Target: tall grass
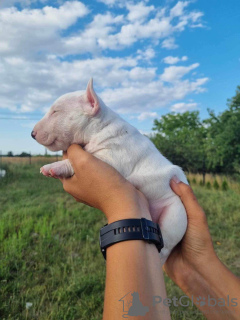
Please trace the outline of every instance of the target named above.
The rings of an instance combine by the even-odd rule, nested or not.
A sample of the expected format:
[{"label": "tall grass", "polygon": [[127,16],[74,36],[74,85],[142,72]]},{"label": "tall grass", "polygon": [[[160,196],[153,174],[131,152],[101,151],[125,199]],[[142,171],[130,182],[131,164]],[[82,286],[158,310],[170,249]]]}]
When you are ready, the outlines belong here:
[{"label": "tall grass", "polygon": [[[99,211],[78,203],[62,190],[62,186],[59,181],[41,176],[38,165],[9,164],[6,168],[7,176],[0,181],[0,319],[18,320],[27,319],[55,320],[88,319],[101,319],[104,295],[105,271],[105,262],[99,249],[98,240],[99,228],[105,224],[105,218]],[[219,256],[228,267],[236,274],[240,276],[240,265],[239,248],[240,202],[238,188],[230,183],[227,191],[208,189],[197,184],[193,188],[206,212],[215,248]],[[172,319],[205,319],[194,307],[171,307]],[[179,297],[184,294],[173,283],[169,278],[165,277],[168,295]]]}]

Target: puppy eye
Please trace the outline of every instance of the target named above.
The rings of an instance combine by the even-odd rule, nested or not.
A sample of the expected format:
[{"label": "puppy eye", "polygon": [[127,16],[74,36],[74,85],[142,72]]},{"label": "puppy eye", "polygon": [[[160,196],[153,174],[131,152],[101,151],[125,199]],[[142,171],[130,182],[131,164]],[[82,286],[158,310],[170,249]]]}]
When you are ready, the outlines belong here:
[{"label": "puppy eye", "polygon": [[57,111],[56,110],[51,113],[53,114],[57,112]]}]

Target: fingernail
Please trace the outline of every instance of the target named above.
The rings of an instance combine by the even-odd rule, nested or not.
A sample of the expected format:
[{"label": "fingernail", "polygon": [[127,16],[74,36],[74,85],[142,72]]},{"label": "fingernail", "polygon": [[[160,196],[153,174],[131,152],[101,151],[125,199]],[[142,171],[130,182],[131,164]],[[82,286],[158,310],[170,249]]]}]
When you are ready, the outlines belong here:
[{"label": "fingernail", "polygon": [[181,182],[177,176],[175,174],[172,178],[173,181],[178,184],[179,183]]}]

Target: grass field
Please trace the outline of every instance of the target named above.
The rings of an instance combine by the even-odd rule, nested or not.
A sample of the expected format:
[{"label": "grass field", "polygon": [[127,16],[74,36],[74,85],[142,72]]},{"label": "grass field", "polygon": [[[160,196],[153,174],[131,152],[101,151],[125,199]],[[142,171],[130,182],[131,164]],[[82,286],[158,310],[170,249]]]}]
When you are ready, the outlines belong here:
[{"label": "grass field", "polygon": [[[8,174],[4,179],[0,179],[0,319],[17,320],[27,319],[56,320],[87,319],[85,320],[101,319],[102,312],[105,275],[105,263],[99,249],[98,240],[99,229],[105,222],[104,216],[99,211],[80,204],[63,191],[61,183],[54,179],[45,178],[39,174],[39,164],[12,164],[7,167]],[[240,196],[239,185],[229,181],[229,187],[227,191],[215,190],[212,186],[206,187],[199,186],[198,177],[195,177],[193,188],[206,212],[215,248],[222,261],[236,274],[240,277],[240,257],[239,253],[240,245],[239,233],[240,219]],[[205,319],[195,307],[171,307],[172,319],[181,320]],[[184,294],[166,277],[167,292],[169,297],[179,297]],[[189,180],[193,181],[194,175]]]},{"label": "grass field", "polygon": [[62,160],[62,157],[60,156],[32,156],[30,157],[3,157],[1,158],[1,162],[4,164],[44,164]]}]

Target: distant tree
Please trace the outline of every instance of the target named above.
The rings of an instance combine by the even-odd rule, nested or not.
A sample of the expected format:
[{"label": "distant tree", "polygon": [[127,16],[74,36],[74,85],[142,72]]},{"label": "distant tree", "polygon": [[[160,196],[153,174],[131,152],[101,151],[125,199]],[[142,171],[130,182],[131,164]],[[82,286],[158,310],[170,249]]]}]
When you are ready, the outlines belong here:
[{"label": "distant tree", "polygon": [[171,161],[181,167],[185,170],[193,172],[203,172],[203,183],[205,180],[205,173],[207,165],[205,146],[207,133],[207,129],[204,124],[200,119],[198,111],[188,112],[180,114],[172,113],[162,116],[160,120],[155,120],[153,129],[156,133],[151,139],[159,150]]},{"label": "distant tree", "polygon": [[22,157],[30,157],[31,155],[29,153],[23,152],[17,156]]},{"label": "distant tree", "polygon": [[13,157],[13,152],[11,151],[10,150],[7,154],[8,157]]},{"label": "distant tree", "polygon": [[230,173],[236,172],[240,173],[240,86],[238,86],[234,97],[228,100],[228,109],[222,113],[217,116],[215,114],[213,111],[209,111],[210,118],[204,122],[208,125],[207,143],[206,147],[210,166],[213,172],[222,171]]}]

